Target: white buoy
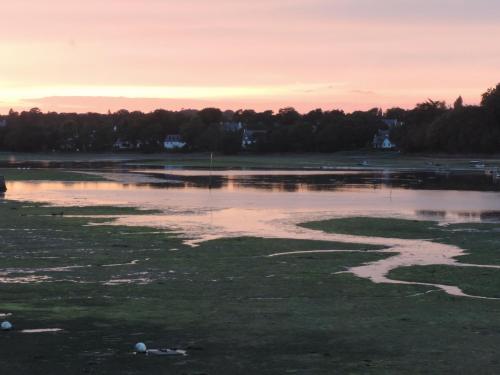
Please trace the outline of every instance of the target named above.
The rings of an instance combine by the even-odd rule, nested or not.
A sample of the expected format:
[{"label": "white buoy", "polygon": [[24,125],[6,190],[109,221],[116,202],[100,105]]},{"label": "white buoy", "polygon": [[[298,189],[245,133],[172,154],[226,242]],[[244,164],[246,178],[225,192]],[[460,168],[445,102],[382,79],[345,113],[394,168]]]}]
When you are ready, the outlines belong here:
[{"label": "white buoy", "polygon": [[134,349],[135,347],[136,352],[141,353],[146,353],[147,349],[146,345],[144,343],[140,342],[138,343],[136,343]]},{"label": "white buoy", "polygon": [[3,322],[2,322],[0,326],[1,330],[6,331],[12,330],[13,326],[9,321],[5,321]]}]

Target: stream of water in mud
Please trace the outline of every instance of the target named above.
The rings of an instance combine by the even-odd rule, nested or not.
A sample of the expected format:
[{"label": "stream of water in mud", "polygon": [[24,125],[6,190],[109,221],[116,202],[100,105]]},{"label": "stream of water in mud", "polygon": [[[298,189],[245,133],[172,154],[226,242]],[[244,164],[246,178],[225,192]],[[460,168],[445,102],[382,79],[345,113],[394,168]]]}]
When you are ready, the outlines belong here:
[{"label": "stream of water in mud", "polygon": [[[449,183],[442,189],[436,188],[434,179],[429,180],[432,186],[422,186],[421,179],[413,174],[394,177],[386,174],[366,176],[356,172],[337,173],[292,171],[280,172],[260,171],[256,172],[226,171],[210,175],[203,171],[183,171],[158,172],[154,177],[149,170],[131,174],[129,180],[118,182],[8,182],[7,199],[42,202],[62,206],[117,205],[159,210],[159,214],[121,216],[116,219],[116,225],[137,225],[174,230],[184,237],[187,244],[194,246],[203,241],[227,237],[246,236],[332,241],[380,245],[386,248],[382,252],[395,254],[385,259],[351,268],[347,271],[377,283],[408,283],[387,278],[388,272],[398,267],[418,265],[444,265],[500,268],[492,265],[474,265],[458,263],[455,258],[464,254],[463,250],[457,247],[424,240],[414,240],[331,234],[299,227],[297,223],[314,220],[347,217],[384,217],[438,220],[443,223],[498,220],[500,209],[500,194],[494,185],[490,192],[481,185],[481,191],[464,189],[450,189]],[[468,296],[455,286],[420,283],[444,290],[451,295]],[[285,256],[294,252],[287,253],[270,255]],[[128,174],[119,174],[121,180]]]}]

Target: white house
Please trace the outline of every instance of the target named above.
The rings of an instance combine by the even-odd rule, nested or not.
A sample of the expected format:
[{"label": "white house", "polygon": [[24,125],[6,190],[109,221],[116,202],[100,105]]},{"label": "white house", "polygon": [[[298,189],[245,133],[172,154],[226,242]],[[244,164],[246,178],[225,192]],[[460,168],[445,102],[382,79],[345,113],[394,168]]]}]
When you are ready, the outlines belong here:
[{"label": "white house", "polygon": [[378,149],[391,149],[396,148],[396,144],[393,143],[390,139],[390,132],[394,129],[403,125],[403,123],[396,119],[382,119],[382,122],[387,126],[387,130],[381,129],[377,130],[379,131],[374,135],[373,142],[373,148]]},{"label": "white house", "polygon": [[373,148],[378,149],[392,149],[396,147],[396,145],[390,141],[390,131],[388,130],[380,130],[379,128],[378,133],[374,135],[373,144]]},{"label": "white house", "polygon": [[164,148],[167,150],[174,150],[181,149],[186,146],[186,144],[182,139],[181,135],[177,134],[173,134],[171,135],[167,135],[164,141]]}]

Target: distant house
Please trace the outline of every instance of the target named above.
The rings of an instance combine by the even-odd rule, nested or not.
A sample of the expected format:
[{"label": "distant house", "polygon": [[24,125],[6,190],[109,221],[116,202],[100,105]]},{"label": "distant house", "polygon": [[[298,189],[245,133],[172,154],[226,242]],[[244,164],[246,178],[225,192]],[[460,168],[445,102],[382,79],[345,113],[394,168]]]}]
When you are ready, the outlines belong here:
[{"label": "distant house", "polygon": [[222,130],[225,132],[230,132],[235,133],[241,131],[243,128],[243,126],[241,122],[226,122],[222,123]]},{"label": "distant house", "polygon": [[373,148],[378,149],[392,149],[396,147],[396,145],[390,141],[390,130],[385,130],[379,129],[377,133],[377,134],[374,135],[373,142]]},{"label": "distant house", "polygon": [[262,130],[255,130],[245,129],[243,130],[242,143],[242,148],[244,149],[248,149],[255,145],[256,143],[266,135],[266,131]]},{"label": "distant house", "polygon": [[403,124],[402,122],[396,119],[382,119],[382,122],[386,125],[387,129],[379,129],[376,135],[374,135],[373,142],[373,148],[378,149],[386,149],[386,150],[395,148],[396,146],[390,139],[390,132],[395,128],[402,126]]},{"label": "distant house", "polygon": [[181,149],[186,146],[186,144],[183,140],[180,134],[171,134],[171,135],[167,135],[164,141],[164,148],[167,150],[176,150]]}]

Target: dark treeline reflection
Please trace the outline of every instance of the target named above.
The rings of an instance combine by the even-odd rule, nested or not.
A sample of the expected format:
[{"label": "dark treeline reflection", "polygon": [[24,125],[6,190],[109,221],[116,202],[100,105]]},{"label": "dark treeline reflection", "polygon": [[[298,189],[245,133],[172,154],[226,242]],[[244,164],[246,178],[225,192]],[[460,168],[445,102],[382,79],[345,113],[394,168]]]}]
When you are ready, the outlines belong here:
[{"label": "dark treeline reflection", "polygon": [[334,191],[349,188],[364,188],[368,189],[395,188],[422,190],[460,190],[483,191],[500,191],[500,179],[494,175],[478,173],[448,173],[424,172],[420,173],[400,172],[391,173],[385,172],[362,172],[358,173],[309,175],[262,175],[254,176],[250,175],[238,176],[189,176],[172,174],[150,173],[149,175],[156,178],[165,179],[165,183],[152,184],[148,186],[160,188],[201,188],[224,189],[254,189],[270,191],[292,192],[303,191]]},{"label": "dark treeline reflection", "polygon": [[485,222],[492,222],[496,223],[500,221],[500,211],[458,211],[458,212],[422,210],[415,211],[416,216],[429,220],[433,220],[440,221],[450,218],[450,219],[455,218],[468,221],[472,221],[475,220]]},{"label": "dark treeline reflection", "polygon": [[[39,151],[98,152],[117,150],[152,152],[163,151],[166,135],[175,135],[185,143],[183,151],[213,151],[231,154],[244,150],[248,152],[331,152],[371,147],[374,135],[380,130],[390,130],[390,137],[399,149],[408,152],[487,153],[500,152],[500,84],[483,94],[481,104],[477,106],[465,105],[460,96],[451,107],[442,101],[429,100],[418,104],[412,109],[390,108],[384,112],[379,108],[349,113],[339,109],[324,110],[318,109],[303,114],[290,107],[274,112],[270,110],[261,112],[250,109],[243,109],[236,111],[223,111],[217,108],[174,111],[159,109],[150,113],[122,110],[109,114],[87,113],[43,113],[37,108],[21,112],[10,111],[7,116],[0,116],[0,150],[35,152]],[[386,119],[398,120],[391,122]]]}]

